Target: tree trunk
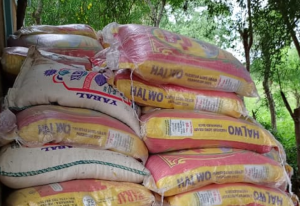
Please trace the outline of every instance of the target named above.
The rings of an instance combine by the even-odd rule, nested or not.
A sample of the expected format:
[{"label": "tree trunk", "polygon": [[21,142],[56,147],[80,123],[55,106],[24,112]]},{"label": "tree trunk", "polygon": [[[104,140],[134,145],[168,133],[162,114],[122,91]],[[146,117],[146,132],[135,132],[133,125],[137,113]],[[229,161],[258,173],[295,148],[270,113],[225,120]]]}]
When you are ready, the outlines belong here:
[{"label": "tree trunk", "polygon": [[296,49],[298,53],[299,58],[300,56],[300,45],[296,35],[296,31],[295,33],[294,28],[291,24],[288,18],[284,12],[281,12],[284,18],[285,24],[286,24],[290,34],[294,43]]},{"label": "tree trunk", "polygon": [[265,94],[267,98],[268,103],[271,117],[272,130],[276,132],[277,130],[276,112],[275,109],[275,102],[274,102],[272,94],[270,90],[269,83],[269,78],[267,76],[269,75],[265,75],[264,81],[263,82],[263,86]]},{"label": "tree trunk", "polygon": [[26,12],[27,2],[27,0],[18,0],[17,7],[17,29],[18,31],[21,27],[22,28]]},{"label": "tree trunk", "polygon": [[249,45],[249,30],[246,28],[242,29],[244,30],[240,29],[239,32],[242,39],[245,55],[246,64],[246,68],[249,73],[250,71],[250,53],[251,45]]},{"label": "tree trunk", "polygon": [[298,172],[295,174],[296,178],[295,188],[297,188],[296,195],[297,193],[298,197],[300,196],[300,192],[299,188],[300,182],[299,180],[300,176],[300,107],[294,109],[294,113],[292,110],[289,103],[286,98],[285,94],[281,91],[280,93],[286,108],[288,111],[294,122],[295,135],[297,152],[297,164]]},{"label": "tree trunk", "polygon": [[247,0],[248,19],[249,28],[247,29],[248,28],[241,29],[243,28],[238,29],[240,30],[239,32],[242,39],[244,48],[246,64],[246,68],[249,73],[250,71],[250,53],[253,42],[253,32],[252,23],[251,6],[251,1],[249,0]]},{"label": "tree trunk", "polygon": [[300,107],[300,95],[298,91],[294,91],[293,93],[296,100],[296,107]]},{"label": "tree trunk", "polygon": [[43,0],[39,0],[38,3],[37,10],[36,8],[32,14],[33,19],[34,18],[37,25],[41,25],[41,15],[43,7]]},{"label": "tree trunk", "polygon": [[280,12],[283,18],[284,22],[287,27],[288,31],[289,32],[291,36],[295,46],[298,53],[299,58],[300,56],[300,44],[298,39],[297,38],[295,30],[294,32],[294,27],[295,27],[290,21],[288,17],[287,11],[289,10],[285,7],[286,2],[281,0],[277,0],[278,7],[277,8]]},{"label": "tree trunk", "polygon": [[157,15],[157,19],[155,27],[159,27],[161,19],[162,19],[163,14],[166,3],[166,0],[162,0],[161,2],[161,6],[159,11]]},{"label": "tree trunk", "polygon": [[246,64],[246,68],[249,73],[250,71],[250,50],[249,46],[244,48],[245,52]]},{"label": "tree trunk", "polygon": [[151,2],[151,0],[145,0],[149,7],[151,12],[151,16],[152,24],[154,27],[159,27],[161,19],[163,15],[164,9],[166,4],[166,0],[161,0],[161,2],[154,6]]},{"label": "tree trunk", "polygon": [[[297,182],[297,185],[299,185],[300,169],[300,138],[300,107],[294,109],[294,115],[293,121],[294,119],[295,134],[297,150],[297,164],[298,170],[296,178]],[[299,191],[296,192],[299,194],[297,194],[298,196],[300,195]],[[296,188],[299,190],[298,187]]]}]

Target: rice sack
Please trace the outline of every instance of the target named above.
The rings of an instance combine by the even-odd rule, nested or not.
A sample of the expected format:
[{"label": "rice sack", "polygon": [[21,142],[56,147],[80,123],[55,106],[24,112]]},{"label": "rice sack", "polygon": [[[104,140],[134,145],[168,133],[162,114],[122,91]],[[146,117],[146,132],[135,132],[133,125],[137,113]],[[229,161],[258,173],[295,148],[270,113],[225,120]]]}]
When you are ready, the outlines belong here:
[{"label": "rice sack", "polygon": [[37,34],[33,35],[25,35],[18,38],[14,36],[10,36],[7,41],[8,47],[25,47],[36,46],[40,49],[55,53],[78,57],[93,57],[96,53],[101,51],[103,48],[99,42],[95,39],[85,36],[70,34]]},{"label": "rice sack", "polygon": [[173,84],[190,88],[199,89],[204,89],[231,92],[235,92],[243,96],[258,96],[255,85],[251,78],[249,73],[241,62],[240,62],[228,52],[221,49],[214,45],[164,30],[159,28],[142,25],[132,24],[119,25],[115,23],[111,23],[104,27],[102,31],[104,43],[110,43],[111,51],[108,56],[115,56],[115,62],[107,61],[108,66],[113,69],[132,69],[136,75],[149,82],[154,82],[157,84]]},{"label": "rice sack", "polygon": [[16,38],[26,35],[43,34],[72,34],[85,36],[90,37],[94,39],[98,39],[95,31],[91,26],[84,24],[67,24],[65,25],[34,25],[26,27],[24,27],[15,32],[14,34]]},{"label": "rice sack", "polygon": [[69,205],[98,206],[120,206],[118,205],[127,206],[151,206],[155,200],[153,194],[143,186],[137,184],[124,182],[123,183],[110,181],[98,180],[75,180],[71,181],[50,184],[37,187],[31,187],[13,192],[6,200],[6,206],[23,206],[34,205],[39,206],[51,204],[53,206]]},{"label": "rice sack", "polygon": [[9,89],[8,93],[5,99],[6,105],[10,108],[16,110],[22,110],[31,106],[56,103],[62,106],[85,108],[102,112],[115,118],[123,122],[129,126],[140,136],[140,129],[137,115],[132,102],[123,96],[120,92],[109,85],[107,81],[110,77],[110,72],[101,73],[89,71],[84,71],[71,66],[55,62],[55,61],[42,57],[38,51],[33,47],[29,50],[28,55],[16,80],[13,87]]},{"label": "rice sack", "polygon": [[144,185],[148,188],[164,196],[170,196],[193,190],[213,183],[217,184],[234,183],[239,182],[256,184],[274,188],[279,188],[285,191],[287,184],[284,167],[277,162],[260,154],[245,150],[232,149],[228,148],[224,148],[218,149],[211,148],[207,149],[202,149],[178,151],[169,153],[164,153],[150,156],[145,167],[150,171],[151,175],[144,181]]},{"label": "rice sack", "polygon": [[175,110],[169,109],[165,109],[146,114],[141,117],[141,127],[143,139],[150,153],[158,153],[185,149],[219,147],[226,147],[254,151],[258,153],[268,153],[274,148],[278,150],[282,149],[281,145],[269,132],[259,125],[242,119],[238,119],[219,114],[199,111]]},{"label": "rice sack", "polygon": [[115,76],[115,84],[117,89],[123,93],[129,99],[134,100],[138,104],[144,106],[172,109],[197,110],[213,112],[227,115],[238,118],[243,115],[247,115],[247,111],[241,99],[234,93],[190,89],[173,85],[157,85],[153,83],[147,82],[139,78],[135,75],[131,75],[129,70],[124,70],[116,72]]},{"label": "rice sack", "polygon": [[1,148],[0,155],[0,181],[7,186],[11,188],[23,188],[77,179],[97,179],[117,181],[139,183],[143,182],[144,178],[149,175],[149,171],[139,162],[133,158],[119,153],[107,150],[101,150],[81,148],[75,148],[71,146],[51,144],[40,147],[32,148],[21,147],[16,144],[10,144]]},{"label": "rice sack", "polygon": [[235,205],[256,206],[294,206],[293,202],[289,196],[283,192],[278,189],[274,189],[256,185],[250,184],[235,183],[233,184],[221,184],[219,185],[215,184],[211,185],[189,192],[173,196],[166,199],[169,202],[170,206],[231,206]]},{"label": "rice sack", "polygon": [[26,109],[17,114],[18,134],[19,136],[18,141],[29,147],[41,146],[47,143],[55,143],[100,149],[107,149],[125,154],[126,155],[131,156],[145,163],[148,157],[148,151],[144,143],[135,133],[135,132],[126,125],[116,119],[99,112],[85,109],[72,108],[50,105],[41,105]]},{"label": "rice sack", "polygon": [[[24,47],[7,47],[3,49],[3,54],[1,60],[2,67],[5,72],[12,75],[16,76],[20,73],[20,69],[27,56],[28,50],[28,48]],[[88,58],[79,57],[75,57],[59,54],[54,53],[45,51],[48,48],[44,48],[44,50],[40,50],[40,52],[42,56],[53,60],[58,62],[79,68],[81,68],[84,70],[92,70],[92,65]]]}]

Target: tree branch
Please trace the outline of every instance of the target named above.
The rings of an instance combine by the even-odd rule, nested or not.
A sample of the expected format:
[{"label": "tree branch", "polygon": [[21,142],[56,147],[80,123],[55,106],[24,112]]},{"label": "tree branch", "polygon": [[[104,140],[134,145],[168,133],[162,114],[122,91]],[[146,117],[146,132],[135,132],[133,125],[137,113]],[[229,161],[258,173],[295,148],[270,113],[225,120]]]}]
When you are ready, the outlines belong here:
[{"label": "tree branch", "polygon": [[288,102],[286,97],[282,90],[281,89],[280,93],[284,103],[291,117],[294,119],[294,113],[293,113],[289,103]]},{"label": "tree branch", "polygon": [[151,13],[151,17],[150,18],[152,19],[153,23],[156,23],[156,18],[154,6],[152,5],[151,0],[145,0],[145,1],[148,5],[150,9]]},{"label": "tree branch", "polygon": [[159,26],[163,13],[166,3],[166,0],[162,0],[162,4],[160,9],[156,23],[156,25],[154,26],[158,27],[159,27]]},{"label": "tree branch", "polygon": [[251,0],[247,0],[248,13],[249,21],[249,39],[248,48],[250,53],[250,50],[252,46],[253,42],[253,31],[252,22],[251,7]]},{"label": "tree branch", "polygon": [[33,13],[32,14],[32,15],[35,20],[37,25],[40,25],[41,23],[41,15],[43,7],[43,0],[39,0],[38,2],[37,9],[35,9]]},{"label": "tree branch", "polygon": [[293,27],[286,13],[285,1],[283,4],[281,1],[282,0],[279,0],[275,2],[279,3],[278,4],[278,8],[283,18],[286,25],[291,36],[295,46],[298,53],[299,58],[300,56],[300,44]]}]

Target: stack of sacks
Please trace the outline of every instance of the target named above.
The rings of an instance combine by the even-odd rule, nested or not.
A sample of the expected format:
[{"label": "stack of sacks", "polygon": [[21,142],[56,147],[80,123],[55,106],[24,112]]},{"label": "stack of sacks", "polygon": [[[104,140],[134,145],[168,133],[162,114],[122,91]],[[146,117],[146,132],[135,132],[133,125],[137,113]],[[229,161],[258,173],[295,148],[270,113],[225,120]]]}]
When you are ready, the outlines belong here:
[{"label": "stack of sacks", "polygon": [[[140,185],[150,174],[144,165],[148,157],[148,151],[144,143],[140,138],[140,130],[137,113],[138,107],[134,107],[131,101],[122,95],[119,91],[108,84],[108,80],[112,74],[108,69],[102,73],[84,70],[73,65],[72,57],[67,60],[56,54],[60,58],[49,57],[47,53],[39,50],[33,45],[29,50],[14,84],[5,98],[5,104],[8,109],[1,113],[4,121],[12,120],[10,124],[4,125],[0,130],[1,139],[15,139],[17,142],[2,146],[0,153],[0,181],[5,185],[16,190],[6,199],[6,204],[12,206],[33,204],[42,205],[46,204],[57,205],[107,205],[150,206],[155,200],[154,195],[144,186]],[[10,110],[15,111],[16,115],[15,120],[13,115]],[[63,61],[69,61],[68,65]]]},{"label": "stack of sacks", "polygon": [[37,25],[20,29],[15,34],[10,36],[8,40],[8,47],[29,47],[35,45],[40,49],[55,53],[67,55],[71,56],[84,57],[92,57],[98,52],[103,49],[97,38],[96,32],[90,26],[82,24],[71,24],[69,25],[52,26],[50,25]]},{"label": "stack of sacks", "polygon": [[[23,47],[5,47],[3,53],[1,60],[2,68],[4,72],[13,76],[14,77],[16,77],[19,73],[22,65],[27,56],[29,48]],[[88,58],[82,57],[77,57],[59,54],[42,50],[40,50],[42,56],[51,59],[60,63],[66,64],[72,66],[84,69],[85,70],[90,70],[92,69],[92,65]]]},{"label": "stack of sacks", "polygon": [[[151,154],[146,164],[146,168],[150,170],[151,176],[147,177],[143,184],[148,188],[163,196],[169,205],[173,206],[216,205],[280,205],[293,206],[292,200],[285,192],[289,179],[284,167],[285,155],[282,147],[269,132],[257,123],[244,117],[247,113],[242,101],[238,95],[252,97],[257,96],[256,88],[249,74],[241,63],[229,53],[207,43],[176,34],[157,28],[139,25],[120,25],[112,23],[103,28],[103,42],[112,46],[106,52],[106,65],[111,68],[117,70],[114,84],[128,98],[134,101],[141,106],[146,106],[145,113],[141,118],[141,134]],[[103,55],[102,51],[95,57]],[[114,55],[114,61],[110,61]]]},{"label": "stack of sacks", "polygon": [[[43,55],[53,58],[58,58],[56,54],[61,54],[76,57],[71,60],[71,62],[74,61],[74,66],[81,68],[91,69],[91,62],[85,57],[91,57],[103,49],[93,28],[87,25],[81,24],[71,24],[69,25],[52,26],[48,25],[37,25],[20,29],[15,34],[10,36],[7,43],[8,47],[4,49],[4,52],[1,60],[6,84],[10,87],[12,86],[16,76],[19,72],[21,66],[26,56],[30,46],[34,45],[43,50]],[[71,57],[61,56],[59,61],[69,62]]]}]

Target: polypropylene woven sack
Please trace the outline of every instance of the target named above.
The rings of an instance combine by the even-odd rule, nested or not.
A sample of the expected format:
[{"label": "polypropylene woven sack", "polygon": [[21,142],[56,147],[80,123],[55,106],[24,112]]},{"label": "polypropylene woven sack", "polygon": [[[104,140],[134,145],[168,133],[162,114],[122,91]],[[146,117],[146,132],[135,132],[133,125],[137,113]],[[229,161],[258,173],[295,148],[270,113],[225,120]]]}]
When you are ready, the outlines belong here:
[{"label": "polypropylene woven sack", "polygon": [[228,52],[221,49],[214,45],[174,33],[155,27],[133,24],[119,25],[115,23],[111,23],[105,27],[102,32],[104,43],[110,43],[111,51],[107,55],[107,65],[113,69],[131,69],[141,78],[149,82],[154,82],[157,84],[174,84],[190,88],[214,90],[230,92],[235,92],[243,96],[258,96],[255,85],[245,67],[234,57]]},{"label": "polypropylene woven sack", "polygon": [[211,148],[207,149],[202,149],[179,151],[154,155],[150,155],[146,165],[146,167],[152,175],[145,179],[144,184],[147,188],[159,193],[164,196],[170,196],[193,190],[213,183],[217,184],[236,183],[240,182],[249,183],[275,188],[279,188],[284,191],[287,185],[287,178],[284,167],[277,162],[260,154],[245,150],[229,149],[231,148],[214,149]]},{"label": "polypropylene woven sack", "polygon": [[24,27],[15,32],[14,34],[17,38],[21,36],[27,35],[42,34],[72,34],[85,36],[90,37],[94,39],[97,39],[97,35],[95,31],[91,26],[83,24],[67,24],[65,25],[34,25],[26,27]]},{"label": "polypropylene woven sack", "polygon": [[103,48],[99,42],[95,39],[88,37],[79,35],[69,34],[36,34],[34,35],[26,35],[19,38],[15,38],[14,36],[10,36],[7,41],[8,47],[25,47],[36,46],[40,49],[55,53],[61,54],[78,57],[93,57],[96,53],[101,51]]},{"label": "polypropylene woven sack", "polygon": [[[11,74],[17,76],[19,73],[22,65],[27,56],[28,50],[28,48],[24,47],[7,47],[3,49],[3,54],[1,58],[2,70],[9,74]],[[80,57],[74,57],[50,52],[46,52],[47,48],[44,48],[44,50],[40,50],[40,52],[42,56],[58,62],[61,63],[79,68],[81,68],[84,70],[90,70],[92,69],[92,65],[88,58]]]},{"label": "polypropylene woven sack", "polygon": [[66,205],[98,206],[151,206],[154,201],[154,197],[152,193],[144,187],[137,184],[125,182],[118,182],[99,180],[76,180],[72,181],[57,183],[36,187],[32,187],[15,191],[7,198],[6,203],[7,206],[23,206],[34,205],[38,206],[45,205],[59,206]]},{"label": "polypropylene woven sack", "polygon": [[246,184],[236,183],[234,184],[221,184],[219,185],[215,184],[211,185],[189,192],[173,196],[166,199],[169,202],[170,206],[234,206],[242,206],[240,205],[247,206],[294,206],[293,202],[289,196],[282,191],[279,190],[251,184]]},{"label": "polypropylene woven sack", "polygon": [[11,188],[22,188],[66,181],[76,179],[99,179],[117,181],[139,183],[143,182],[144,178],[149,175],[149,171],[138,161],[131,157],[115,152],[107,150],[101,150],[81,148],[75,148],[71,146],[53,144],[40,147],[32,148],[21,147],[17,144],[10,144],[1,148],[0,155],[0,182]]},{"label": "polypropylene woven sack", "polygon": [[126,98],[117,90],[108,84],[108,80],[111,74],[107,71],[103,73],[82,70],[68,65],[62,64],[41,56],[39,52],[33,47],[28,51],[28,56],[23,65],[21,71],[16,80],[13,87],[9,89],[6,99],[6,105],[10,108],[18,110],[22,110],[28,107],[43,104],[51,104],[56,103],[63,106],[75,107],[91,109],[99,111],[109,115],[123,122],[129,126],[135,131],[137,135],[140,135],[140,128],[135,109],[131,101]]},{"label": "polypropylene woven sack", "polygon": [[115,73],[115,81],[116,88],[123,92],[126,97],[134,101],[138,104],[143,106],[147,106],[172,109],[195,110],[208,111],[227,115],[238,118],[243,115],[247,115],[247,111],[241,99],[234,93],[215,91],[195,90],[173,85],[156,85],[155,82],[147,82],[139,78],[135,74],[132,75],[129,70],[122,70]]},{"label": "polypropylene woven sack", "polygon": [[284,154],[282,146],[272,135],[272,134],[259,125],[248,121],[210,112],[179,110],[165,109],[146,114],[141,117],[142,125],[141,123],[142,136],[150,153],[158,153],[183,149],[219,147],[225,147],[249,150],[261,153],[268,153],[274,148]]},{"label": "polypropylene woven sack", "polygon": [[41,146],[47,143],[55,143],[71,145],[90,148],[103,149],[107,149],[125,154],[126,155],[131,156],[145,163],[148,157],[148,151],[143,141],[126,125],[114,118],[96,111],[84,109],[64,107],[49,105],[42,105],[32,107],[18,113],[17,116],[18,134],[19,136],[18,141],[24,145],[30,147]]}]

